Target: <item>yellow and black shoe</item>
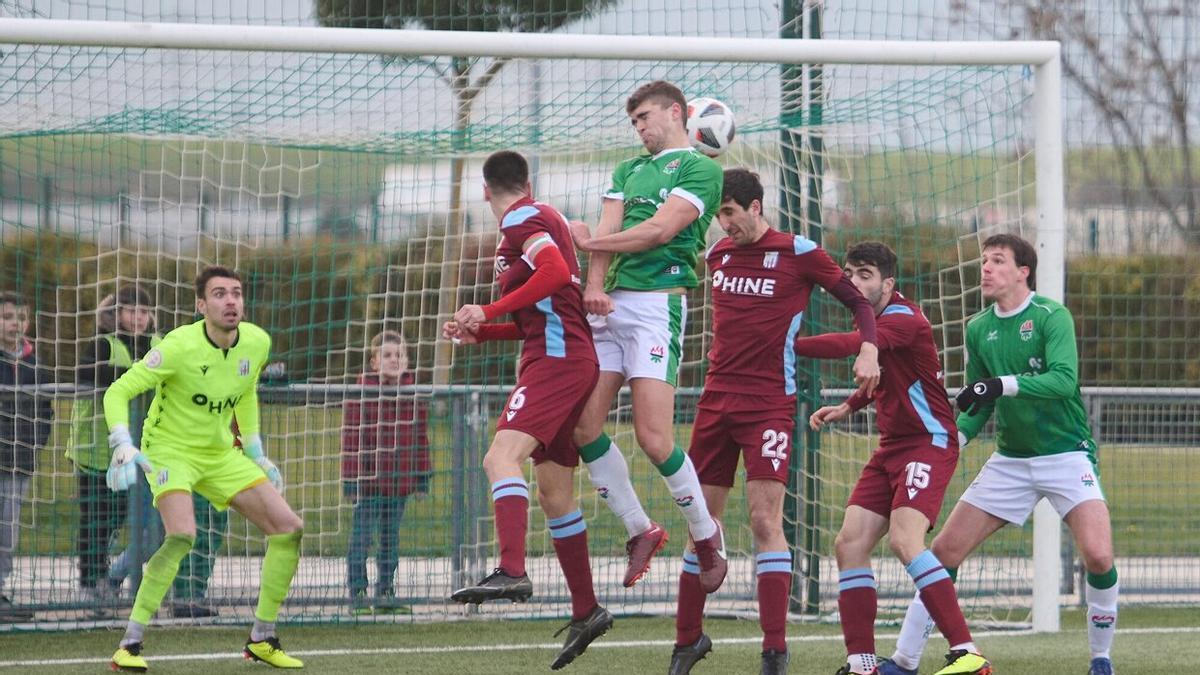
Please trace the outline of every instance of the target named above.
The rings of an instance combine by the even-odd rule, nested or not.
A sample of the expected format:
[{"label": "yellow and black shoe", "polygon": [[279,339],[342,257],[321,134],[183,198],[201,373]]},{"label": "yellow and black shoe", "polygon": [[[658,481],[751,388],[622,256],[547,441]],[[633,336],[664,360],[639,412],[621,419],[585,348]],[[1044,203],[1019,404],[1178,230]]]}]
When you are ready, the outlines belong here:
[{"label": "yellow and black shoe", "polygon": [[964,649],[952,650],[946,657],[946,665],[934,675],[993,675],[993,669],[990,663],[979,654],[970,652]]},{"label": "yellow and black shoe", "polygon": [[303,662],[286,654],[282,649],[278,637],[272,636],[260,641],[246,641],[243,654],[246,659],[264,663],[277,668],[298,669],[305,667]]},{"label": "yellow and black shoe", "polygon": [[146,661],[141,657],[142,643],[138,642],[121,647],[114,653],[110,666],[111,670],[115,671],[134,672],[145,672],[149,669]]}]

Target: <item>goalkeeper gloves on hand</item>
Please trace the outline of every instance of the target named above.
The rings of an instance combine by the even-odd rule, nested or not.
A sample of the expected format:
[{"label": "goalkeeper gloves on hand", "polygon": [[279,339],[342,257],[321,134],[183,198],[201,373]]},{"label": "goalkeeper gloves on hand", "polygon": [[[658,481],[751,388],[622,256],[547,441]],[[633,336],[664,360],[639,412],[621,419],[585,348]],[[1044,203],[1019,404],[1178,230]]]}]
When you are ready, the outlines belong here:
[{"label": "goalkeeper gloves on hand", "polygon": [[113,428],[108,437],[109,445],[113,452],[110,461],[110,466],[106,473],[106,483],[111,491],[124,491],[137,484],[139,476],[139,469],[145,473],[150,473],[154,470],[148,460],[133,443],[127,427],[123,425],[118,425]]},{"label": "goalkeeper gloves on hand", "polygon": [[1001,378],[985,378],[972,383],[960,390],[956,397],[956,404],[959,409],[971,416],[978,414],[982,407],[991,403],[1002,396],[1004,392],[1003,384]]},{"label": "goalkeeper gloves on hand", "polygon": [[253,434],[241,439],[242,443],[244,454],[258,465],[278,492],[283,493],[284,489],[284,483],[279,469],[265,456],[262,441],[259,434]]}]

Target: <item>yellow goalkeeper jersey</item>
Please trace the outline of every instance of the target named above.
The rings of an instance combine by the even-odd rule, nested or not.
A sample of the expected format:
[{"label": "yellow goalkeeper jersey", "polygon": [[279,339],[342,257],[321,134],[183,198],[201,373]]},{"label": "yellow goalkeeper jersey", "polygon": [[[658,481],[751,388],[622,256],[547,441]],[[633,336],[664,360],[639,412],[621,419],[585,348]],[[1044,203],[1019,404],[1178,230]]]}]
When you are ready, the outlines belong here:
[{"label": "yellow goalkeeper jersey", "polygon": [[147,449],[159,445],[180,449],[223,451],[233,447],[232,420],[235,413],[242,436],[259,433],[257,385],[260,374],[268,359],[271,338],[262,328],[247,322],[239,323],[237,342],[227,350],[209,340],[202,320],[178,328],[167,334],[160,343],[112,384],[104,396],[104,415],[109,428],[129,422],[129,400],[155,386],[156,391],[143,427],[142,446]]}]

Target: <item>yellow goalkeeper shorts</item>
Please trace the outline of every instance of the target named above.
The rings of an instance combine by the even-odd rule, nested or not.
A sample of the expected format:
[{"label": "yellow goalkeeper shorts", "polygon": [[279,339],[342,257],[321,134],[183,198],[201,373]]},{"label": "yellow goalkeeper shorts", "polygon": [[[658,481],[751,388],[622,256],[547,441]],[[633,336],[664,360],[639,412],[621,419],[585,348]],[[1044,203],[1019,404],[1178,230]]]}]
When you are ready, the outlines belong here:
[{"label": "yellow goalkeeper shorts", "polygon": [[189,449],[185,450],[158,444],[142,449],[154,470],[147,476],[156,506],[162,494],[173,491],[196,492],[208,500],[217,510],[226,510],[236,494],[268,480],[261,468],[237,449],[231,448],[219,451]]}]

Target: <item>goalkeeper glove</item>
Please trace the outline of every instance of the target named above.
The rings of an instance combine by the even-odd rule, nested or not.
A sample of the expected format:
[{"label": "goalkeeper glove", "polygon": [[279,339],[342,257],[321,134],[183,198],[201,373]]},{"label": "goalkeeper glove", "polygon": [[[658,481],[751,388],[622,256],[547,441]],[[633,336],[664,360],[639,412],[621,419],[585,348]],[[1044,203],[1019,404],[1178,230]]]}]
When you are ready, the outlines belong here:
[{"label": "goalkeeper glove", "polygon": [[133,443],[128,428],[124,425],[115,425],[108,437],[109,445],[113,452],[110,461],[110,466],[106,473],[106,483],[111,491],[124,491],[137,484],[140,469],[144,473],[152,473],[152,467],[148,460]]},{"label": "goalkeeper glove", "polygon": [[971,416],[978,414],[981,408],[993,402],[1005,393],[1001,378],[985,378],[972,383],[962,389],[956,396],[956,404],[959,409]]},{"label": "goalkeeper glove", "polygon": [[283,493],[284,483],[279,469],[265,456],[262,441],[259,434],[252,434],[247,437],[241,438],[244,454],[258,465],[278,492]]}]

